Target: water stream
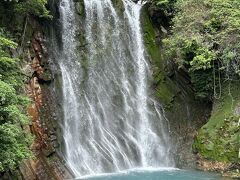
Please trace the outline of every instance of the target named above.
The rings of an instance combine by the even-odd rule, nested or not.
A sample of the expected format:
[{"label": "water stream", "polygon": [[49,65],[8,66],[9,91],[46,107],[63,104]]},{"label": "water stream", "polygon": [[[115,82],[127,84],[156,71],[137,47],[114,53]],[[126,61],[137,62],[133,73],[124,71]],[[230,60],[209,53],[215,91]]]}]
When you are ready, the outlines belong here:
[{"label": "water stream", "polygon": [[[142,5],[134,3],[129,0],[123,0],[124,12],[118,12],[110,0],[84,0],[85,10],[85,31],[86,47],[87,53],[83,56],[78,56],[77,50],[76,35],[78,29],[74,12],[75,11],[73,0],[61,0],[59,8],[60,12],[62,31],[62,48],[58,58],[58,62],[62,75],[62,89],[63,95],[62,100],[64,116],[63,117],[63,134],[65,149],[64,153],[67,163],[76,177],[106,173],[118,172],[129,169],[136,168],[149,168],[170,167],[175,166],[169,153],[171,146],[165,119],[160,107],[151,96],[150,84],[151,76],[151,71],[143,41],[143,37],[140,20],[140,16]],[[87,65],[82,63],[81,58],[86,58]]]}]

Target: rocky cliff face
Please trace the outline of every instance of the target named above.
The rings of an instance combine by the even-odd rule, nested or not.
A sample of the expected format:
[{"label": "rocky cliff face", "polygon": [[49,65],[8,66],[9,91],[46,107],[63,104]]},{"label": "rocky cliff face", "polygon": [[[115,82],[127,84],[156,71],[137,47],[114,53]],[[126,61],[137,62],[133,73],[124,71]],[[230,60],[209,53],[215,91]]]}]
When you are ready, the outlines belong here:
[{"label": "rocky cliff face", "polygon": [[162,16],[160,12],[149,4],[147,4],[143,10],[142,15],[142,21],[146,46],[150,57],[149,58],[152,65],[154,78],[152,82],[155,95],[162,104],[170,124],[170,133],[175,145],[171,152],[174,155],[177,167],[184,168],[196,168],[196,156],[192,152],[192,145],[198,129],[206,122],[211,110],[211,104],[197,101],[194,97],[194,91],[191,85],[191,81],[188,75],[183,71],[179,71],[175,64],[163,57],[161,41],[168,34],[169,22]]},{"label": "rocky cliff face", "polygon": [[18,174],[18,179],[32,180],[37,179],[44,179],[48,180],[53,179],[61,179],[72,178],[71,174],[64,165],[64,161],[60,156],[57,150],[60,145],[57,139],[57,130],[59,129],[57,121],[56,110],[56,102],[52,90],[52,84],[54,81],[49,65],[49,58],[48,53],[49,49],[46,46],[46,38],[43,32],[42,25],[35,18],[30,18],[27,23],[26,32],[28,39],[25,39],[23,50],[24,59],[23,70],[24,74],[28,77],[26,87],[26,94],[31,98],[32,102],[28,108],[28,113],[31,119],[30,127],[26,127],[26,130],[34,135],[34,141],[31,148],[34,153],[35,158],[25,161],[21,164],[17,174]]}]

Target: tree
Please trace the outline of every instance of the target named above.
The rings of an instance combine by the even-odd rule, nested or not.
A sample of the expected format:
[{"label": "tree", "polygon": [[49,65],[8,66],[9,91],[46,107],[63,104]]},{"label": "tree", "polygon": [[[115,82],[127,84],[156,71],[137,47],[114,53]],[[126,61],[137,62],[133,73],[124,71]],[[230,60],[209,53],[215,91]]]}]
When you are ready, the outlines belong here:
[{"label": "tree", "polygon": [[[195,86],[196,93],[196,97],[205,98],[211,98],[212,95],[216,80],[221,81],[221,77],[227,80],[238,79],[240,75],[240,16],[240,0],[205,0],[201,1],[195,0],[178,0],[175,4],[175,8],[177,12],[173,19],[173,25],[171,35],[163,41],[165,45],[165,55],[168,59],[172,59],[179,67],[187,71],[191,76],[193,85]],[[200,74],[207,74],[208,79]]]},{"label": "tree", "polygon": [[15,7],[17,12],[24,13],[25,15],[32,14],[30,15],[35,15],[36,17],[45,18],[53,18],[51,17],[53,16],[49,15],[49,11],[46,8],[47,0],[22,0],[17,2]]},{"label": "tree", "polygon": [[25,134],[22,128],[22,126],[28,122],[28,118],[25,111],[28,100],[27,98],[17,94],[16,88],[17,90],[23,86],[23,82],[21,81],[21,77],[18,72],[20,71],[17,65],[19,59],[15,58],[11,58],[10,50],[16,48],[17,44],[0,34],[0,148],[0,172],[1,172],[16,168],[19,163],[23,160],[31,156],[31,151],[29,150],[30,136]]}]

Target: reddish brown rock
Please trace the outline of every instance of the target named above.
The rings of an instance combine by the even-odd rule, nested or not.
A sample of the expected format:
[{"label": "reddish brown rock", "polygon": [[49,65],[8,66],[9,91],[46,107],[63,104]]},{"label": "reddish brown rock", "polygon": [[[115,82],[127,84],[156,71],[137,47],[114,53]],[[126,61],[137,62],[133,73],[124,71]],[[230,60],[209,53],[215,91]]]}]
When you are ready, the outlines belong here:
[{"label": "reddish brown rock", "polygon": [[34,152],[35,158],[25,161],[20,165],[19,170],[22,179],[27,180],[62,180],[68,178],[72,178],[72,176],[68,169],[65,166],[62,159],[56,152],[55,147],[57,147],[57,137],[50,118],[47,117],[47,114],[51,113],[49,108],[52,102],[46,102],[48,93],[43,93],[42,83],[49,82],[53,79],[51,76],[42,65],[43,61],[47,61],[46,47],[44,45],[44,39],[40,27],[36,21],[32,20],[32,25],[34,29],[34,33],[28,49],[26,51],[26,62],[30,64],[31,70],[28,66],[26,71],[28,74],[29,80],[26,86],[26,91],[27,95],[31,98],[32,102],[28,107],[27,111],[31,119],[30,128],[24,128],[29,132],[33,133],[35,138],[33,143],[31,146],[32,151]]}]

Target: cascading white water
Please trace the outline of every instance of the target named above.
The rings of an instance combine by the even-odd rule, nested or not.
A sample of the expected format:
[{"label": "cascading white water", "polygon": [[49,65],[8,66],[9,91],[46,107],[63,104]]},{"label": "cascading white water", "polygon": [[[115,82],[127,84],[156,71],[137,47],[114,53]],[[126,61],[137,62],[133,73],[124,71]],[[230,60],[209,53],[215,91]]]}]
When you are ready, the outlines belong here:
[{"label": "cascading white water", "polygon": [[144,47],[140,20],[141,4],[136,4],[129,0],[123,0],[124,11],[122,16],[118,14],[110,0],[84,0],[85,10],[86,15],[85,20],[85,35],[87,43],[87,68],[83,69],[76,52],[75,36],[77,29],[74,13],[74,3],[70,0],[62,0],[60,6],[60,11],[62,27],[62,51],[60,52],[59,65],[62,75],[63,109],[64,113],[63,134],[65,145],[65,157],[68,164],[75,176],[92,175],[100,173],[116,172],[122,170],[134,168],[157,167],[165,167],[173,165],[169,153],[170,145],[167,133],[165,122],[159,107],[156,103],[149,95],[149,88],[148,81],[151,77],[149,65],[146,58],[146,52]]}]

